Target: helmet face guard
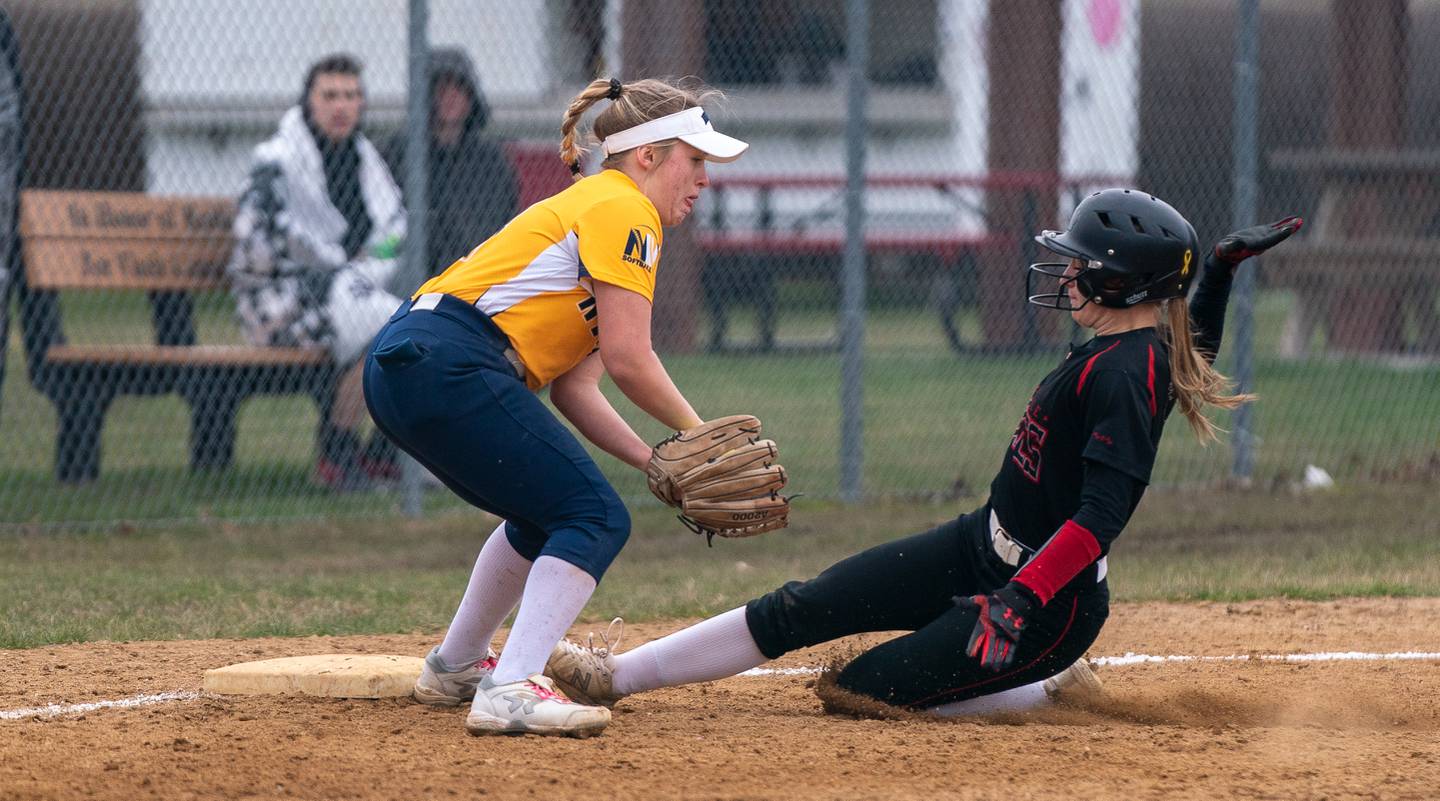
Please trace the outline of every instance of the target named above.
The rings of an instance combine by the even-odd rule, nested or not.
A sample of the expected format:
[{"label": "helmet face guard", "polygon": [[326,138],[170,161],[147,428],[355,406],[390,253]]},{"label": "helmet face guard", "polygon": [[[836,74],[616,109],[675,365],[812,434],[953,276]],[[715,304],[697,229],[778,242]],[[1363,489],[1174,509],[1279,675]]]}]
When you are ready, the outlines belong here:
[{"label": "helmet face guard", "polygon": [[[1185,296],[1195,273],[1193,262],[1199,245],[1192,226],[1176,210],[1153,196],[1136,190],[1112,189],[1092,194],[1075,207],[1067,231],[1043,231],[1034,239],[1050,251],[1085,265],[1071,275],[1070,263],[1043,262],[1030,265],[1026,283],[1027,302],[1047,308],[1073,312],[1091,303],[1110,308],[1127,308],[1141,303]],[[1033,282],[1037,275],[1060,281],[1056,292],[1037,292]],[[1084,299],[1078,306],[1071,302],[1067,289],[1073,282]]]},{"label": "helmet face guard", "polygon": [[[1077,311],[1092,303],[1109,308],[1126,308],[1143,302],[1183,296],[1183,291],[1165,294],[1155,291],[1157,287],[1166,288],[1176,283],[1177,270],[1160,276],[1152,274],[1130,275],[1106,269],[1100,261],[1086,260],[1086,267],[1070,275],[1070,262],[1040,262],[1029,265],[1027,276],[1027,301],[1033,305],[1065,311]],[[1035,282],[1053,279],[1060,281],[1058,287],[1054,292],[1037,292]],[[1084,300],[1075,306],[1068,293],[1068,286],[1074,283]]]},{"label": "helmet face guard", "polygon": [[[1088,291],[1088,283],[1081,280],[1083,273],[1089,269],[1069,274],[1070,262],[1040,262],[1029,265],[1026,278],[1027,301],[1031,304],[1047,308],[1065,311],[1076,311],[1089,304],[1095,297]],[[1074,305],[1068,292],[1068,285],[1076,284],[1085,299],[1078,305]],[[1046,279],[1053,279],[1059,282],[1056,290],[1052,292],[1037,292],[1036,280],[1043,287]]]}]

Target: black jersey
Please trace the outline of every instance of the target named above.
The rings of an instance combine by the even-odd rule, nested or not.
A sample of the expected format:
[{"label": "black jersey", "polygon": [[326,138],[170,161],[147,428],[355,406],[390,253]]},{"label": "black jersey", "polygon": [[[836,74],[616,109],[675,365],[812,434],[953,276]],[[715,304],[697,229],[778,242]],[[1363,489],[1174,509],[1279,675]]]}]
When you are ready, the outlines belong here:
[{"label": "black jersey", "polygon": [[991,486],[991,506],[1011,536],[1030,548],[1038,549],[1080,508],[1085,459],[1102,463],[1143,483],[1149,482],[1165,420],[1172,404],[1168,352],[1154,327],[1098,337],[1073,348],[1062,363],[1040,382],[1021,417],[1000,469]]}]

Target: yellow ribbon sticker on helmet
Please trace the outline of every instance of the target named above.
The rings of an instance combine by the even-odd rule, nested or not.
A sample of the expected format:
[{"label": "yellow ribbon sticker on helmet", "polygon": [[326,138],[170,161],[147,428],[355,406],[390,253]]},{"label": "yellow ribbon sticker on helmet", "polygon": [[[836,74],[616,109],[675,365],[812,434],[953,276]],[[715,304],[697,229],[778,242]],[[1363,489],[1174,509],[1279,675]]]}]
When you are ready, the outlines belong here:
[{"label": "yellow ribbon sticker on helmet", "polygon": [[1189,271],[1192,258],[1192,251],[1189,249],[1185,249],[1183,256],[1183,260],[1181,274],[1182,279],[1188,276]]}]

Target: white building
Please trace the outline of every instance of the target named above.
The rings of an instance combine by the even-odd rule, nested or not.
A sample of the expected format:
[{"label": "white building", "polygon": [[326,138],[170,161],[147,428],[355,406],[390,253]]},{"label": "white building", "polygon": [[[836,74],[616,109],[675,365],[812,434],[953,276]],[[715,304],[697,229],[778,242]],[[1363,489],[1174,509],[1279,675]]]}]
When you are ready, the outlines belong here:
[{"label": "white building", "polygon": [[[369,100],[367,129],[383,138],[402,123],[406,89],[408,3],[395,0],[142,0],[142,91],[146,108],[148,189],[155,193],[234,194],[243,180],[252,147],[270,133],[284,108],[295,101],[306,67],[322,54],[346,50],[363,61]],[[716,169],[714,176],[837,175],[843,173],[845,115],[843,53],[832,46],[843,41],[843,3],[814,0],[707,0],[704,14],[728,30],[728,41],[710,37],[711,52],[725,52],[728,66],[710,70],[731,98],[715,115],[719,125],[753,141],[746,159]],[[981,174],[985,168],[987,91],[985,33],[988,0],[891,0],[873,4],[871,93],[868,162],[870,174]],[[429,35],[432,46],[460,46],[470,54],[495,110],[493,130],[499,136],[557,142],[562,108],[588,77],[582,53],[598,50],[606,64],[618,61],[620,0],[607,0],[591,25],[577,15],[578,0],[430,0]],[[1064,0],[1061,172],[1133,176],[1137,163],[1139,36],[1138,0]],[[971,227],[978,223],[961,203],[914,189],[872,192],[868,204],[878,224]],[[795,192],[776,199],[781,213],[833,206],[833,193]],[[733,192],[730,202],[741,215],[753,201]],[[722,82],[717,75],[748,72],[752,82]]]}]

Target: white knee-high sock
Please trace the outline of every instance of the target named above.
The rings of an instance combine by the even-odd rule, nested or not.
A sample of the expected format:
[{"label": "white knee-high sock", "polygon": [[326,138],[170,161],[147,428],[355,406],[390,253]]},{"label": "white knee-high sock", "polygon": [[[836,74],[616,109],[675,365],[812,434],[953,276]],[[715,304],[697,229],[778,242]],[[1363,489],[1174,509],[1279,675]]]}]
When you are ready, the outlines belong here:
[{"label": "white knee-high sock", "polygon": [[503,520],[485,542],[477,559],[464,595],[438,651],[440,658],[448,667],[457,668],[473,664],[485,657],[497,629],[521,599],[531,564],[510,545],[504,531],[505,524]]},{"label": "white knee-high sock", "polygon": [[1044,690],[1044,682],[1040,681],[1009,690],[965,700],[941,705],[926,710],[931,714],[943,717],[981,715],[986,715],[1007,712],[1021,712],[1052,704],[1051,700]]},{"label": "white knee-high sock", "polygon": [[535,561],[526,582],[520,608],[493,675],[493,681],[503,684],[521,680],[542,672],[553,648],[565,634],[595,590],[596,581],[589,573],[561,559],[550,556],[542,556]]},{"label": "white knee-high sock", "polygon": [[744,607],[740,607],[638,647],[615,657],[614,687],[618,693],[626,694],[691,683],[712,681],[735,675],[769,661],[759,650],[746,624]]}]

